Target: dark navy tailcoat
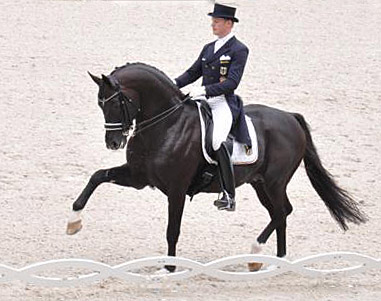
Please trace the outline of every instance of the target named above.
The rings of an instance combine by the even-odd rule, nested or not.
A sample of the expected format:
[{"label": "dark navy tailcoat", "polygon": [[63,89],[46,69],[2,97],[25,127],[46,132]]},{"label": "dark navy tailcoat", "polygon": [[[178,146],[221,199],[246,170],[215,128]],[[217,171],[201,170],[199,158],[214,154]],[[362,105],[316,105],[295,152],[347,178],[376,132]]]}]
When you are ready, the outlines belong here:
[{"label": "dark navy tailcoat", "polygon": [[205,88],[207,97],[224,95],[231,110],[233,117],[233,122],[234,126],[232,132],[235,136],[236,140],[247,145],[251,146],[251,143],[244,117],[243,105],[233,92],[238,86],[242,77],[249,52],[248,48],[233,35],[215,54],[214,49],[215,42],[208,43],[203,48],[198,58],[193,65],[175,80],[178,87],[181,88],[195,81],[202,76],[202,84]]}]

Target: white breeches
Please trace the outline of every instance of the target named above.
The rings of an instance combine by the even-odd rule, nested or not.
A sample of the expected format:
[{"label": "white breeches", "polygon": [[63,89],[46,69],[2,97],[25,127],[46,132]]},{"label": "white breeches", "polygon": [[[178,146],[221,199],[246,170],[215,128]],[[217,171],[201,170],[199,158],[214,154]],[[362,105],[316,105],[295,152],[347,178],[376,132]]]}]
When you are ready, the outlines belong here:
[{"label": "white breeches", "polygon": [[227,103],[226,99],[224,95],[214,97],[210,97],[207,101],[212,111],[212,116],[214,125],[213,132],[213,139],[212,146],[215,151],[219,149],[222,142],[226,141],[228,135],[231,129],[233,119],[231,111]]}]

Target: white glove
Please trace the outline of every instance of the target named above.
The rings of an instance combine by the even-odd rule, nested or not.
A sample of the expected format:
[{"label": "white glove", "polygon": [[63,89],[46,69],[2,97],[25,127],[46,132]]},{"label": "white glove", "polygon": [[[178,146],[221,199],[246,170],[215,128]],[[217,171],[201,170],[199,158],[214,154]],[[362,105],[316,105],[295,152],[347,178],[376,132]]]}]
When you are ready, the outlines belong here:
[{"label": "white glove", "polygon": [[204,86],[199,87],[198,85],[197,87],[193,87],[190,91],[189,94],[192,98],[196,98],[197,97],[206,95],[206,91]]}]

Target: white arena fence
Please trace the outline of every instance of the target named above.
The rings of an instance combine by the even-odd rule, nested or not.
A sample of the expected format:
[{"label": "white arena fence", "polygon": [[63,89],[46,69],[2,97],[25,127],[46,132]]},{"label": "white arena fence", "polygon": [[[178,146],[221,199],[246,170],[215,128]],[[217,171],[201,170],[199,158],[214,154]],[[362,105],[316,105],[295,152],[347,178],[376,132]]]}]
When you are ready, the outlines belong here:
[{"label": "white arena fence", "polygon": [[[177,281],[201,275],[207,275],[214,278],[227,281],[249,281],[267,278],[286,273],[291,272],[310,277],[319,277],[338,274],[349,275],[360,273],[373,269],[381,270],[381,260],[357,253],[347,252],[335,252],[315,255],[292,261],[272,256],[248,254],[222,258],[208,263],[203,263],[180,257],[152,257],[139,259],[112,266],[92,260],[80,259],[64,259],[54,260],[37,263],[18,269],[0,264],[0,283],[7,283],[17,280],[30,284],[52,287],[68,287],[88,284],[113,277],[132,283],[144,283],[166,281],[170,280]],[[75,269],[91,271],[91,273],[69,277],[49,277],[40,275],[59,269]],[[257,272],[241,271],[232,271],[232,266],[245,265],[250,262],[260,262],[270,266]],[[153,272],[153,267],[163,268],[164,265],[176,265],[178,270],[173,273],[159,275]],[[331,269],[321,269],[314,267],[324,262],[326,265],[329,260],[334,264],[345,261],[346,267]],[[152,273],[148,275],[136,272],[136,270],[150,268]]]}]

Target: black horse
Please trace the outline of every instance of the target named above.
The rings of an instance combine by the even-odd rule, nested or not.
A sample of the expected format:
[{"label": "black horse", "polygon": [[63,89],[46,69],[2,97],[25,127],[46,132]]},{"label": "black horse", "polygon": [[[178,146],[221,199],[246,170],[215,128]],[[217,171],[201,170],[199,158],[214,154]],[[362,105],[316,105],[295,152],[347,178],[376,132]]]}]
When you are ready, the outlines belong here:
[{"label": "black horse", "polygon": [[[108,76],[97,77],[89,74],[99,87],[98,103],[103,112],[105,119],[106,134],[105,138],[107,147],[114,150],[124,147],[130,127],[135,124],[134,132],[128,141],[127,152],[127,163],[121,166],[95,172],[85,188],[73,205],[74,215],[68,225],[68,234],[74,234],[82,228],[79,214],[98,185],[107,182],[141,189],[148,185],[160,189],[168,198],[168,225],[167,230],[168,256],[175,256],[186,195],[194,180],[207,165],[202,153],[200,123],[195,103],[183,94],[164,73],[153,67],[142,63],[133,63],[117,68]],[[332,177],[322,165],[313,143],[308,126],[302,115],[287,112],[261,105],[247,105],[244,110],[251,119],[257,132],[259,147],[258,160],[253,164],[242,166],[234,166],[236,187],[248,182],[254,187],[260,201],[268,210],[271,220],[257,239],[257,243],[264,244],[275,229],[277,236],[277,256],[282,257],[286,254],[286,218],[293,211],[286,192],[288,184],[303,158],[307,174],[313,186],[340,226],[346,231],[348,222],[359,224],[367,219],[346,191],[338,187]],[[219,181],[215,179],[203,192],[221,192]],[[166,267],[172,271],[175,267]]]}]

